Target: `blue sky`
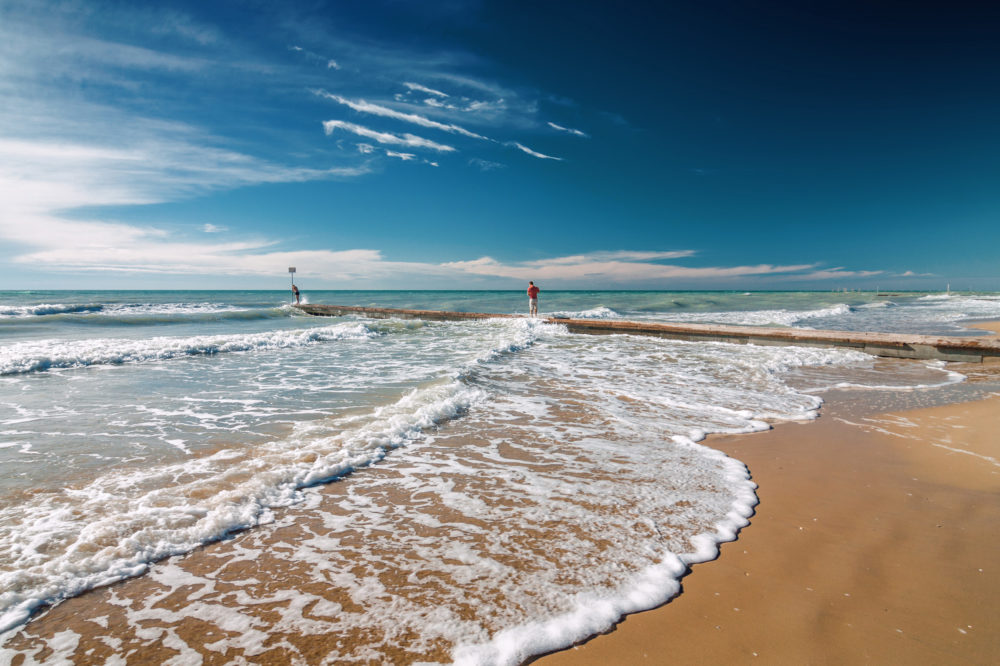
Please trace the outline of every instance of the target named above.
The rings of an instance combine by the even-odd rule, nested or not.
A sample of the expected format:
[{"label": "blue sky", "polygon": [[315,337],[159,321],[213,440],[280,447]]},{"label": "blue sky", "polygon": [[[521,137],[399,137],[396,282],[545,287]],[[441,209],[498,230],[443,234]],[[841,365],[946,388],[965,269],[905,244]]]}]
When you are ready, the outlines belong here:
[{"label": "blue sky", "polygon": [[303,288],[520,288],[531,278],[546,288],[743,289],[940,289],[1000,289],[1000,44],[995,36],[1000,10],[994,3],[832,2],[746,2],[566,3],[459,1],[109,3],[0,0],[0,288],[282,288],[293,264]]}]

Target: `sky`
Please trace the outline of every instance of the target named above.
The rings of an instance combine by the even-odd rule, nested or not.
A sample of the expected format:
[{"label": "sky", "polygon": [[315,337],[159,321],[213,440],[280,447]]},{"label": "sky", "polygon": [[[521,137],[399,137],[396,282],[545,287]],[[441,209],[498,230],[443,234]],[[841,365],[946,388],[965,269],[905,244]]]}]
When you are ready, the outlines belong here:
[{"label": "sky", "polygon": [[287,287],[289,265],[303,289],[521,289],[529,279],[546,289],[1000,289],[1000,3],[772,0],[631,3],[445,0],[135,2],[0,0],[0,289],[259,289]]}]

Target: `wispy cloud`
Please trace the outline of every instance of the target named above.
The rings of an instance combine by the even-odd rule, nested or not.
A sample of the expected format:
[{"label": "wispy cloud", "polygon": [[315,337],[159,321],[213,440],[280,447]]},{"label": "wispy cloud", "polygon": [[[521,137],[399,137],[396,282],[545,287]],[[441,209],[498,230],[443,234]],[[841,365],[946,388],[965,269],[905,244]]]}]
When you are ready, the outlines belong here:
[{"label": "wispy cloud", "polygon": [[365,138],[371,139],[379,143],[393,145],[401,145],[416,148],[424,148],[444,152],[455,152],[455,147],[442,144],[417,136],[407,133],[400,135],[385,132],[381,132],[349,122],[337,120],[330,120],[323,123],[324,130],[327,135],[331,135],[337,129],[348,131]]},{"label": "wispy cloud", "polygon": [[478,158],[471,158],[468,162],[469,165],[474,166],[483,171],[489,171],[499,169],[506,168],[506,165],[501,163]]},{"label": "wispy cloud", "polygon": [[549,264],[573,264],[600,261],[612,261],[639,262],[670,259],[688,258],[693,256],[697,253],[692,250],[660,251],[632,251],[620,250],[618,251],[601,251],[578,255],[572,255],[545,260]]},{"label": "wispy cloud", "polygon": [[228,230],[228,228],[224,226],[219,226],[209,223],[205,223],[202,228],[202,231],[206,233],[219,233],[224,232]]},{"label": "wispy cloud", "polygon": [[415,114],[398,111],[385,106],[368,102],[364,100],[352,100],[321,90],[315,90],[314,93],[320,96],[346,106],[357,112],[389,118],[447,132],[459,134],[472,138],[487,140],[486,137],[477,134],[457,125],[443,123]]},{"label": "wispy cloud", "polygon": [[589,138],[589,135],[581,130],[565,127],[549,121],[547,124],[554,129],[559,131],[586,138]]},{"label": "wispy cloud", "polygon": [[336,60],[297,45],[288,46],[288,50],[301,54],[305,60],[318,64],[324,64],[327,69],[340,70],[342,65]]},{"label": "wispy cloud", "polygon": [[[165,229],[82,217],[78,210],[84,207],[153,204],[246,185],[353,177],[369,172],[368,166],[315,169],[277,165],[238,153],[185,142],[182,137],[163,134],[118,147],[94,146],[80,143],[0,140],[0,237],[0,245],[12,263],[28,263],[56,270],[127,270],[143,272],[184,272],[169,267],[191,266],[192,256],[227,255],[259,251],[261,244],[253,240],[222,243],[196,243],[177,241],[175,232]],[[206,223],[200,230],[211,235],[224,228]]]},{"label": "wispy cloud", "polygon": [[527,154],[540,159],[562,161],[563,158],[546,155],[531,149],[518,142],[509,142],[507,145],[513,146]]},{"label": "wispy cloud", "polygon": [[443,266],[474,275],[520,279],[547,280],[562,284],[630,284],[684,279],[706,281],[793,273],[814,268],[815,264],[777,265],[764,264],[728,267],[690,267],[651,262],[655,259],[694,257],[695,251],[683,250],[666,252],[611,251],[551,258],[527,262],[507,263],[488,257],[468,261],[450,262]]},{"label": "wispy cloud", "polygon": [[419,84],[408,82],[404,82],[404,86],[413,91],[420,92],[443,98],[449,97],[449,94]]},{"label": "wispy cloud", "polygon": [[793,279],[804,281],[842,279],[851,279],[872,277],[885,274],[885,271],[877,270],[847,270],[842,267],[835,267],[792,276]]},{"label": "wispy cloud", "polygon": [[388,150],[385,151],[387,156],[397,158],[406,161],[414,160],[416,157],[416,155],[412,153],[404,153]]}]

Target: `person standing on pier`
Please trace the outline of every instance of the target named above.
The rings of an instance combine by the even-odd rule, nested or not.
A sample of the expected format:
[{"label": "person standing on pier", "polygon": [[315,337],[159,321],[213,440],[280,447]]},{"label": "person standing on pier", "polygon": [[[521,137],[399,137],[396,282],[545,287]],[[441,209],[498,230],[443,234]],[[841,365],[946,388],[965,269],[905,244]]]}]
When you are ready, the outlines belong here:
[{"label": "person standing on pier", "polygon": [[296,301],[297,306],[300,302],[300,294],[299,290],[296,285],[295,286],[293,282],[292,286],[292,290],[296,300]]},{"label": "person standing on pier", "polygon": [[527,290],[527,293],[529,297],[529,315],[535,318],[538,314],[538,293],[540,292],[540,288],[534,285],[533,281],[529,281],[529,286]]}]

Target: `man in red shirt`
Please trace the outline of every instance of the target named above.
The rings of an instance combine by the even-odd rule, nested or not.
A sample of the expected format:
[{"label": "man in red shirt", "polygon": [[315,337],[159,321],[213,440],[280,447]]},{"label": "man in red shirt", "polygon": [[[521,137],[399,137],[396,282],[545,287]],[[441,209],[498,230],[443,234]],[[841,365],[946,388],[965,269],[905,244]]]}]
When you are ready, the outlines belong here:
[{"label": "man in red shirt", "polygon": [[527,293],[529,297],[529,314],[533,317],[537,316],[538,312],[538,294],[540,291],[539,287],[534,285],[533,281],[529,281],[529,286],[527,290]]}]

